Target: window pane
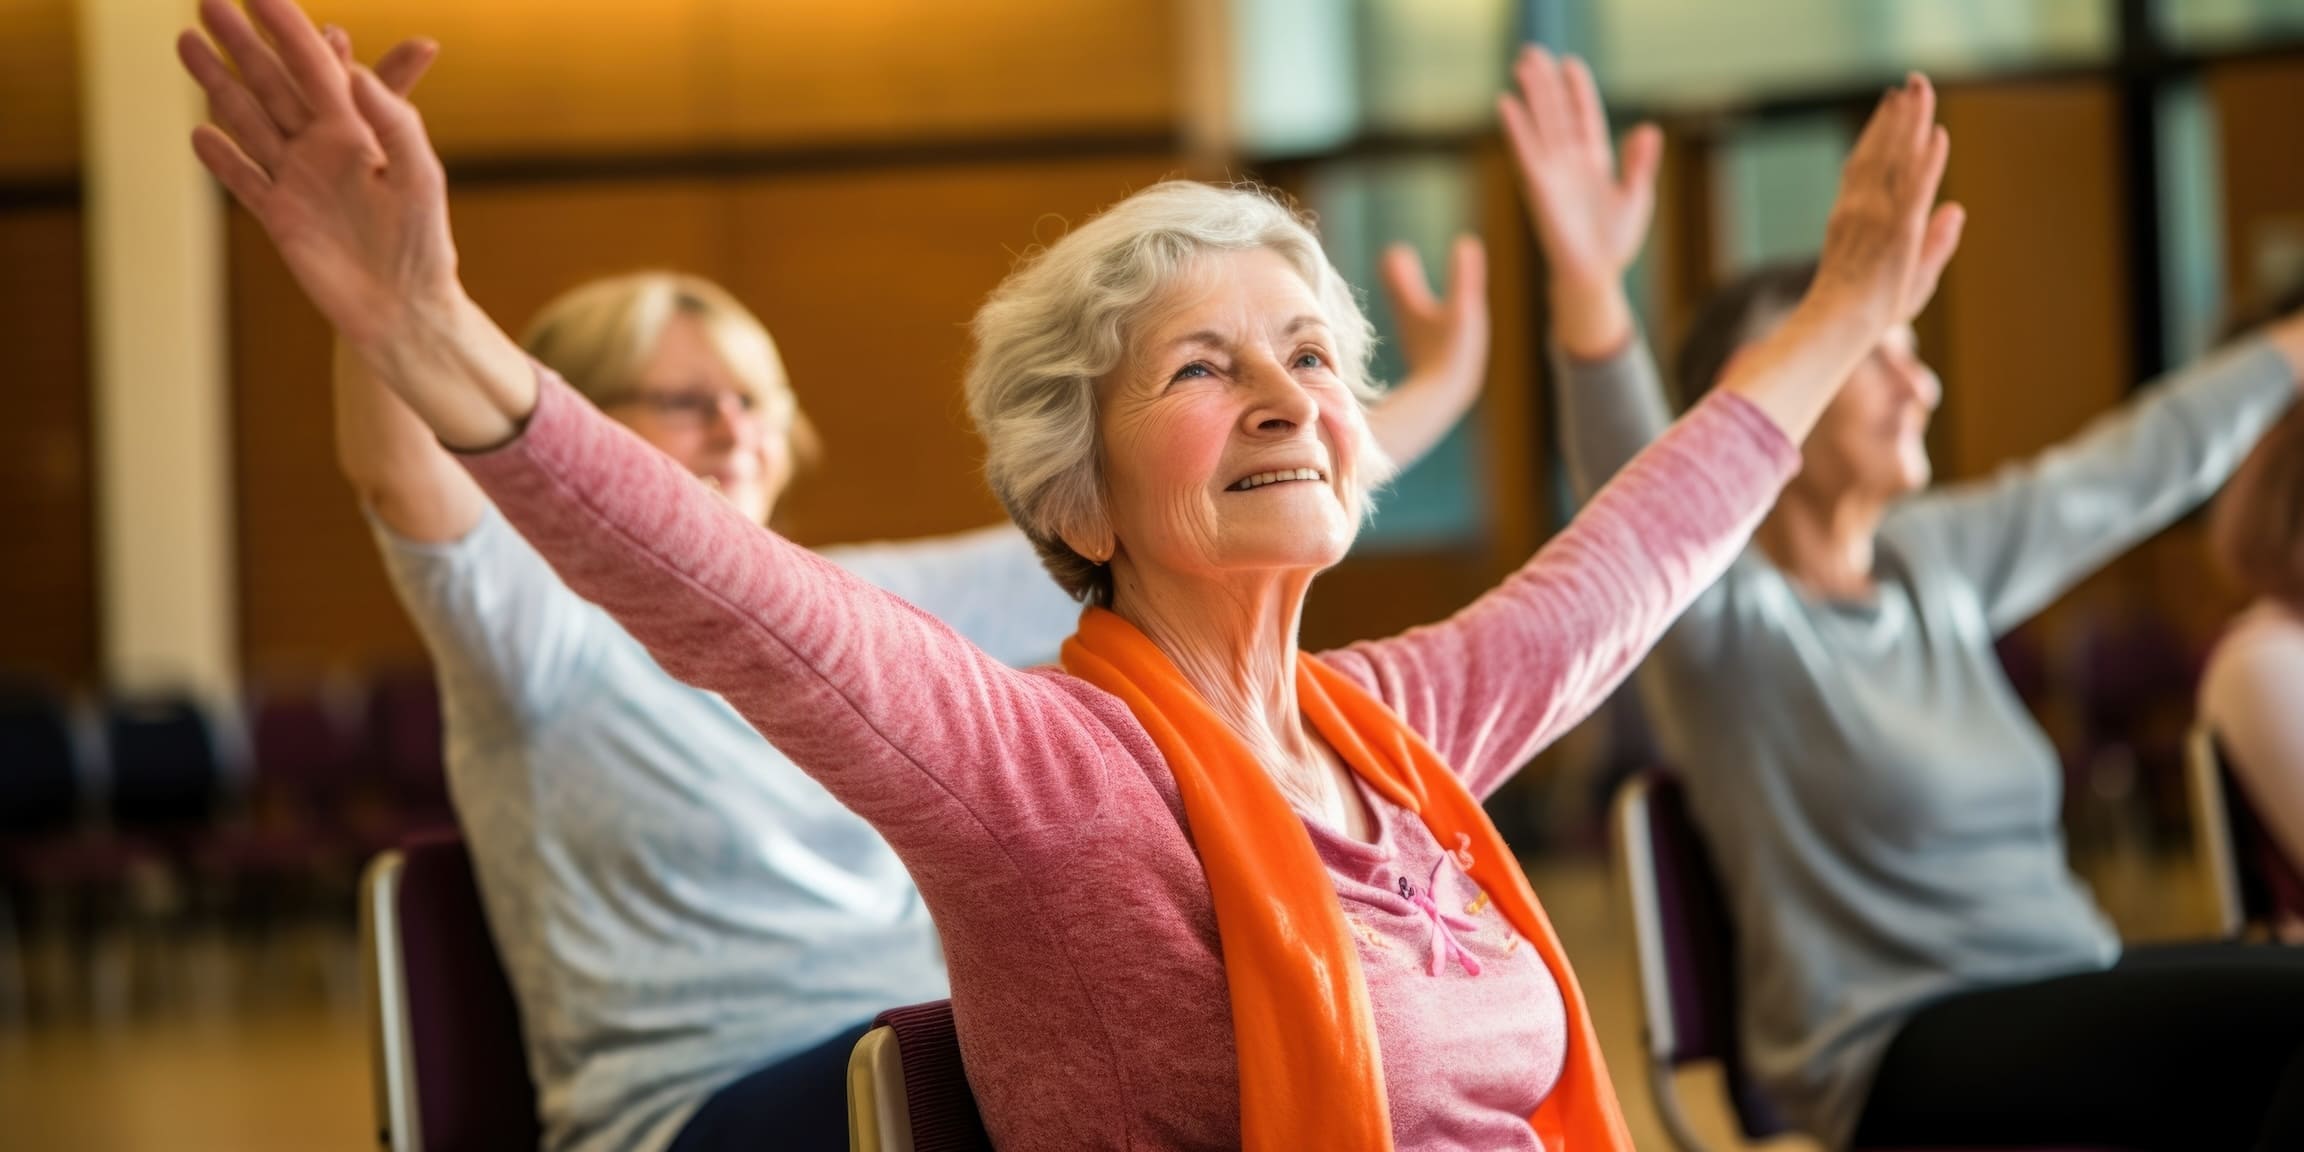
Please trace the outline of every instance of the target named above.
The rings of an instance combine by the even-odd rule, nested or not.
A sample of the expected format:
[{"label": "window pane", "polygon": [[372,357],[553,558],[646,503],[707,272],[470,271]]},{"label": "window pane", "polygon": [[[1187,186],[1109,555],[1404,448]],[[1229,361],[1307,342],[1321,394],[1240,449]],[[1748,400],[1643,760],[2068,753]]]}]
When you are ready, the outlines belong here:
[{"label": "window pane", "polygon": [[1820,114],[1746,124],[1732,131],[1718,152],[1721,197],[1715,206],[1726,265],[1733,273],[1764,264],[1811,256],[1819,250],[1845,158],[1854,140],[1847,120],[1834,114]]},{"label": "window pane", "polygon": [[2214,343],[2225,313],[2219,147],[2212,105],[2197,82],[2186,81],[2163,90],[2157,109],[2159,141],[2158,180],[2162,209],[2160,224],[2163,309],[2169,364],[2184,363],[2197,358]]},{"label": "window pane", "polygon": [[2304,0],[2158,0],[2157,13],[2163,35],[2176,47],[2192,50],[2232,47],[2266,39],[2284,39],[2304,35]]},{"label": "window pane", "polygon": [[1365,114],[1370,129],[1391,133],[1444,133],[1476,130],[1494,121],[1494,100],[1505,84],[1512,51],[1513,17],[1511,0],[1361,0]]},{"label": "window pane", "polygon": [[[1380,338],[1371,372],[1378,381],[1397,382],[1404,373],[1393,316],[1380,288],[1376,266],[1386,244],[1407,242],[1419,250],[1437,291],[1444,289],[1448,248],[1455,234],[1472,229],[1472,190],[1466,164],[1451,157],[1424,157],[1365,161],[1341,161],[1321,166],[1308,183],[1306,202],[1321,218],[1323,239],[1331,259],[1351,283],[1359,286]],[[1479,478],[1480,429],[1467,420],[1378,497],[1375,519],[1360,535],[1361,551],[1406,551],[1481,539],[1487,519],[1484,487]]]},{"label": "window pane", "polygon": [[1584,15],[1569,26],[1587,25],[1599,74],[1612,98],[1666,104],[1753,96],[1888,79],[1912,68],[1943,75],[1970,75],[2010,69],[2110,61],[2116,42],[2115,10],[2109,0],[1746,0],[1731,4],[1702,0],[1582,0]]}]

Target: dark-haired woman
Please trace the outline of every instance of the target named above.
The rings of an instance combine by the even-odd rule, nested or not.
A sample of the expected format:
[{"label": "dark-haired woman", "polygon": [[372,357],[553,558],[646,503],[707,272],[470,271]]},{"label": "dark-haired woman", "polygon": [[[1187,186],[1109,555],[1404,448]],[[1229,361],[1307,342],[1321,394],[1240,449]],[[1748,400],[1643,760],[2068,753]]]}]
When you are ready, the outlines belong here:
[{"label": "dark-haired woman", "polygon": [[[1893,326],[1844,383],[1801,450],[1801,465],[1741,556],[1674,626],[1642,673],[1665,748],[1678,760],[1737,923],[1747,1065],[1790,1120],[1836,1147],[2038,1146],[2086,1142],[2145,1149],[2304,1148],[2304,964],[2291,952],[2223,946],[2126,950],[2064,860],[2054,753],[1999,671],[1991,643],[2075,582],[2210,495],[2297,394],[2304,321],[2293,317],[2150,390],[2054,450],[1982,482],[1931,489],[1923,432],[1941,393],[1907,326]],[[1661,382],[1636,333],[1620,280],[1647,228],[1659,139],[1652,126],[1633,132],[1619,176],[1589,72],[1532,50],[1520,63],[1521,94],[1503,107],[1550,268],[1570,471],[1589,494],[1670,423]],[[1783,324],[1816,271],[1804,268],[1760,273],[1726,290],[1695,326],[1681,382],[1695,393]],[[1948,259],[1964,217],[1948,204],[1929,222],[1928,259]]]}]

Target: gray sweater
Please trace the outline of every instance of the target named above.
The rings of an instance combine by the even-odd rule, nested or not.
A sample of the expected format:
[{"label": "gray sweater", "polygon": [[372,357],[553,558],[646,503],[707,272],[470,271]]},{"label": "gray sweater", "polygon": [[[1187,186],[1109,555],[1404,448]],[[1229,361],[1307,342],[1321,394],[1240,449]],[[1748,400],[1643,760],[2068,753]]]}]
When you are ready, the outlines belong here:
[{"label": "gray sweater", "polygon": [[[1665,752],[1680,766],[1738,928],[1743,1044],[1750,1069],[1790,1120],[1837,1148],[1848,1144],[1881,1055],[1914,1009],[1951,993],[2110,966],[2121,944],[2067,864],[2059,823],[2060,775],[2054,751],[2003,677],[1991,644],[2075,582],[2210,495],[2297,392],[2286,362],[2265,343],[2249,343],[2158,385],[2057,448],[1982,481],[1936,488],[1901,503],[1880,528],[1874,600],[1831,603],[1802,592],[1754,546],[1681,618],[1639,676]],[[1587,497],[1670,422],[1656,366],[1638,340],[1612,360],[1560,366],[1568,468]]]}]

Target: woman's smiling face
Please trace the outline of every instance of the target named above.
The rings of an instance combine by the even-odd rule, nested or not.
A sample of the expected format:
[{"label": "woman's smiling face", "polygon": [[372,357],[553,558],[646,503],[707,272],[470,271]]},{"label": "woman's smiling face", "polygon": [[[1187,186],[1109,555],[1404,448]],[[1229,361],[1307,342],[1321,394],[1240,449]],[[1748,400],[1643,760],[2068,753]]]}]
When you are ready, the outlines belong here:
[{"label": "woman's smiling face", "polygon": [[[1148,308],[1123,364],[1104,380],[1099,425],[1107,513],[1117,553],[1132,564],[1211,578],[1253,570],[1319,571],[1342,560],[1356,533],[1363,504],[1357,479],[1368,437],[1361,406],[1339,375],[1335,334],[1312,288],[1284,256],[1259,248],[1206,254]],[[1113,550],[1080,540],[1073,547],[1094,558]]]}]

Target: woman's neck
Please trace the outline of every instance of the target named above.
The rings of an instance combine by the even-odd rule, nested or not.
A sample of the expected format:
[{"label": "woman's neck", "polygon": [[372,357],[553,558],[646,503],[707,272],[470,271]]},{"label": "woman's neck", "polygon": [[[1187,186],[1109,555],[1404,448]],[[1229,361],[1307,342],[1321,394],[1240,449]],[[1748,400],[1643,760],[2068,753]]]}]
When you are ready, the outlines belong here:
[{"label": "woman's neck", "polygon": [[1122,559],[1115,562],[1113,610],[1141,630],[1174,664],[1212,710],[1266,762],[1299,763],[1312,755],[1298,707],[1294,676],[1298,628],[1309,575],[1256,574],[1218,583],[1139,568]]},{"label": "woman's neck", "polygon": [[1377,827],[1372,810],[1355,789],[1351,771],[1306,724],[1300,711],[1295,677],[1301,610],[1313,573],[1261,573],[1220,581],[1136,569],[1124,559],[1115,562],[1113,610],[1140,629],[1169,658],[1227,728],[1239,738],[1297,812],[1361,842],[1372,840]]},{"label": "woman's neck", "polygon": [[1810,593],[1830,600],[1863,600],[1875,593],[1874,565],[1877,532],[1887,506],[1876,499],[1847,493],[1826,493],[1803,486],[1796,478],[1755,532],[1754,540],[1774,565],[1796,585]]}]

